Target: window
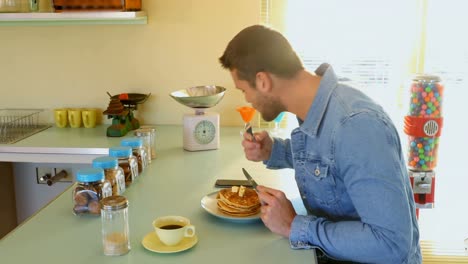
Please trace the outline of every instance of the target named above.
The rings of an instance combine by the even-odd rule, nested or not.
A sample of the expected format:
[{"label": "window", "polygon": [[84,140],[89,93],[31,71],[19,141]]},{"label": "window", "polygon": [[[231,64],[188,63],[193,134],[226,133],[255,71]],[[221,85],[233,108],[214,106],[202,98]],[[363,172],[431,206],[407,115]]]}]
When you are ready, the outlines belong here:
[{"label": "window", "polygon": [[467,209],[468,193],[468,181],[463,164],[468,146],[466,139],[468,128],[465,106],[468,99],[468,35],[463,31],[468,22],[468,3],[464,0],[404,0],[386,1],[364,0],[347,1],[343,0],[263,0],[271,10],[278,2],[284,13],[283,20],[275,23],[290,41],[302,59],[307,69],[313,71],[322,62],[330,63],[340,77],[344,77],[382,105],[389,114],[399,130],[403,147],[407,146],[407,137],[403,132],[403,119],[409,108],[409,78],[415,72],[431,73],[440,76],[445,85],[443,112],[444,122],[438,155],[438,164],[435,170],[436,176],[435,209],[420,209],[421,236],[423,240],[453,241],[463,248],[463,239],[468,238],[468,213]]},{"label": "window", "polygon": [[403,106],[402,102],[395,104],[406,90],[401,89],[409,71],[410,58],[418,36],[417,32],[419,20],[416,1],[381,1],[365,0],[349,1],[331,0],[327,1],[313,0],[288,1],[285,19],[285,33],[302,58],[306,68],[313,71],[321,62],[328,62],[333,66],[338,75],[347,79],[385,107],[395,122],[400,122],[401,115],[397,108],[401,111]]},{"label": "window", "polygon": [[[468,128],[465,106],[468,98],[468,37],[463,31],[468,22],[468,17],[465,12],[468,7],[468,2],[461,0],[431,0],[427,2],[425,54],[422,63],[424,71],[440,76],[445,85],[442,111],[444,119],[444,124],[440,140],[438,165],[435,169],[437,182],[435,196],[435,208],[428,210],[420,210],[420,226],[425,232],[424,236],[431,240],[460,241],[468,237],[468,219],[467,202],[468,178],[465,172],[464,162],[466,162],[468,144],[465,139],[467,134]],[[443,223],[444,228],[439,227]]]}]

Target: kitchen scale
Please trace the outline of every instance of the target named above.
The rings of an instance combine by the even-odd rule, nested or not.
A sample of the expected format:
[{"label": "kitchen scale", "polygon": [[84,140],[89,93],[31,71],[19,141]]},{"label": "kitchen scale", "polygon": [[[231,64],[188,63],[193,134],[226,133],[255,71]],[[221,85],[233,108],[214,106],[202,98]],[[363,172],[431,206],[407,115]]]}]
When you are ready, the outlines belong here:
[{"label": "kitchen scale", "polygon": [[172,92],[170,96],[180,103],[194,109],[194,113],[188,114],[184,114],[183,121],[183,149],[190,151],[194,151],[218,149],[220,144],[219,137],[220,137],[219,128],[219,114],[214,112],[205,112],[206,109],[215,106],[223,97],[226,90],[224,87],[216,86],[197,86]]},{"label": "kitchen scale", "polygon": [[126,135],[128,131],[137,129],[140,127],[140,123],[138,119],[134,115],[134,111],[137,110],[137,105],[145,102],[151,94],[127,93],[118,94],[113,96],[107,92],[110,97],[110,101],[107,109],[102,113],[108,116],[108,119],[112,119],[112,125],[108,127],[106,133],[108,137],[121,137]]}]

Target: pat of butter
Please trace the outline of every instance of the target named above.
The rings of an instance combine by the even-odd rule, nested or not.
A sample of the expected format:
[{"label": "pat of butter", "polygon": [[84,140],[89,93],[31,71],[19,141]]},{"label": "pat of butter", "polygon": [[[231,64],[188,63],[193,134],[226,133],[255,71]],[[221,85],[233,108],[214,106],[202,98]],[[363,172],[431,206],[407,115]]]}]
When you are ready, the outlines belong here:
[{"label": "pat of butter", "polygon": [[239,187],[237,186],[232,186],[231,188],[231,192],[233,192],[237,193],[239,191]]},{"label": "pat of butter", "polygon": [[238,194],[240,197],[243,197],[245,192],[246,187],[244,186],[240,186]]}]

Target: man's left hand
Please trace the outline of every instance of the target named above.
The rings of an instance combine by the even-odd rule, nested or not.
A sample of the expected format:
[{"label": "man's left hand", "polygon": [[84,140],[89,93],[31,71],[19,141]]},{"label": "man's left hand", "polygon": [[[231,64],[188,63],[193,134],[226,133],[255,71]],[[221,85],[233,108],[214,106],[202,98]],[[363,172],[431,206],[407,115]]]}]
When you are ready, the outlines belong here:
[{"label": "man's left hand", "polygon": [[273,232],[288,238],[290,233],[291,225],[296,215],[297,215],[293,207],[291,202],[287,199],[285,195],[282,191],[270,188],[263,186],[258,186],[257,189],[260,200],[262,204],[261,209],[261,218],[267,228],[268,228]]}]

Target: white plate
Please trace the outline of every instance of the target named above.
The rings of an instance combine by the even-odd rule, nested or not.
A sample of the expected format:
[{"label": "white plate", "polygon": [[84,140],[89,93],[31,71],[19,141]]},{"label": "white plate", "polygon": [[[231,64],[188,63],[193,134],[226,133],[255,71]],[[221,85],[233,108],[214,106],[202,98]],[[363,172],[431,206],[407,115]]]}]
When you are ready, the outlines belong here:
[{"label": "white plate", "polygon": [[261,213],[260,212],[254,215],[242,217],[229,215],[224,213],[218,209],[216,196],[217,196],[218,191],[217,191],[204,196],[201,200],[201,206],[209,213],[219,218],[234,222],[241,222],[239,223],[258,221],[260,218]]},{"label": "white plate", "polygon": [[144,237],[142,241],[142,245],[147,249],[154,252],[161,253],[174,253],[183,251],[189,249],[195,245],[198,241],[198,239],[196,235],[192,237],[188,237],[184,238],[183,239],[180,243],[174,246],[168,246],[162,243],[154,231],[149,233]]}]

